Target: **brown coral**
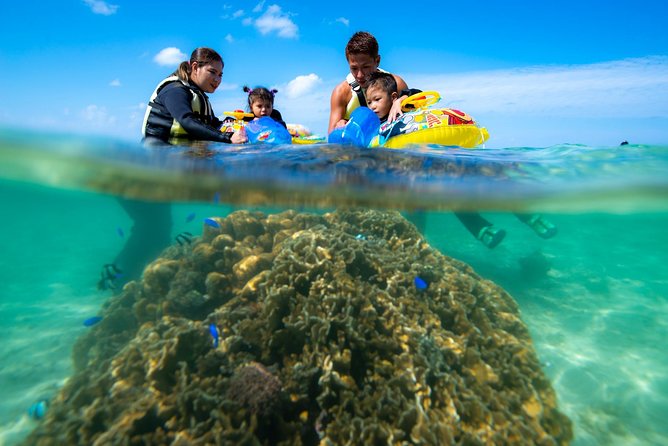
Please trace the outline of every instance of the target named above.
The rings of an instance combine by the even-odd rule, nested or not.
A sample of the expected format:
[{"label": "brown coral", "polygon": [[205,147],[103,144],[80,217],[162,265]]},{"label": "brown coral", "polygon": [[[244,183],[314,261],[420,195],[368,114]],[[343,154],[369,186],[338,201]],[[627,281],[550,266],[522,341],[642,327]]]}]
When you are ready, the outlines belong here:
[{"label": "brown coral", "polygon": [[[241,211],[216,220],[220,228],[205,227],[204,235],[188,249],[169,249],[146,270],[144,283],[131,283],[105,307],[106,319],[78,341],[74,354],[76,372],[52,404],[44,419],[25,444],[415,444],[567,444],[572,437],[570,421],[557,410],[555,393],[541,369],[515,302],[504,290],[476,275],[469,266],[434,251],[408,222],[396,212],[340,211],[322,216],[289,212],[271,215]],[[429,284],[426,290],[417,290],[413,281],[418,275]],[[216,345],[208,326],[217,326]]]}]

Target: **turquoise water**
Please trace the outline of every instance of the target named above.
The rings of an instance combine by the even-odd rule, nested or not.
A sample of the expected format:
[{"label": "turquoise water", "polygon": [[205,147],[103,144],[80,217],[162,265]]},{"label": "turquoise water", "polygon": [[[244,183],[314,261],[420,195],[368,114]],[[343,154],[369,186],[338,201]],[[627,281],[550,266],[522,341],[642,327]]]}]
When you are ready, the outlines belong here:
[{"label": "turquoise water", "polygon": [[[225,215],[235,209],[260,206],[266,213],[294,207],[319,212],[341,205],[361,205],[423,211],[425,239],[444,254],[469,263],[478,273],[507,289],[519,304],[541,362],[556,391],[560,408],[574,422],[575,445],[655,445],[668,443],[668,357],[664,348],[668,327],[668,178],[668,148],[645,146],[597,148],[570,145],[543,149],[515,148],[472,152],[423,147],[409,152],[378,151],[376,155],[340,147],[323,146],[292,149],[252,147],[243,152],[228,147],[212,152],[148,154],[136,147],[107,142],[42,136],[4,135],[0,147],[0,197],[4,209],[0,227],[3,238],[0,274],[2,293],[0,300],[0,389],[0,444],[17,444],[36,424],[25,413],[33,402],[53,396],[72,371],[71,350],[76,338],[87,330],[81,321],[96,314],[112,293],[96,289],[101,266],[112,260],[127,240],[133,223],[116,200],[120,194],[146,199],[170,199],[174,236],[184,231],[201,235],[204,217]],[[508,232],[504,241],[492,251],[468,234],[449,208],[478,208],[487,219]],[[560,229],[557,237],[542,240],[510,213],[521,210],[540,211]]]}]

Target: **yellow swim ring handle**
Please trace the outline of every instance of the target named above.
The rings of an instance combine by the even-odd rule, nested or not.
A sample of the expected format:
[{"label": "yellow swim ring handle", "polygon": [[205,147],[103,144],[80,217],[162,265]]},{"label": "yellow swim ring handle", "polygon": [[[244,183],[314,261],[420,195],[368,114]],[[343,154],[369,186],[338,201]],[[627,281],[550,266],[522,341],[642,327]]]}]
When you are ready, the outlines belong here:
[{"label": "yellow swim ring handle", "polygon": [[437,102],[440,98],[440,94],[435,91],[427,91],[415,94],[408,97],[401,102],[401,108],[404,112],[417,109],[424,108]]},{"label": "yellow swim ring handle", "polygon": [[235,110],[233,111],[225,111],[224,113],[225,115],[233,117],[238,120],[241,120],[245,118],[254,118],[254,114],[252,113],[247,113],[241,110]]}]

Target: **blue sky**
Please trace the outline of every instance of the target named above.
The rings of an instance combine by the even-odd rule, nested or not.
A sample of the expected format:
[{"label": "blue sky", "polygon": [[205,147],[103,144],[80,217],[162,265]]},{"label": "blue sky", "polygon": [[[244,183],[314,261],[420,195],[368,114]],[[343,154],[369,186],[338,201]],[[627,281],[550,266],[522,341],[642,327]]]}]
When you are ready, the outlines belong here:
[{"label": "blue sky", "polygon": [[220,52],[225,62],[223,85],[210,97],[216,114],[246,106],[242,85],[264,85],[280,89],[275,103],[287,122],[302,123],[321,135],[326,131],[331,90],[348,73],[343,47],[354,31],[367,30],[379,38],[382,67],[403,77],[411,87],[440,91],[445,105],[468,112],[490,131],[489,147],[546,146],[563,143],[616,145],[623,140],[645,144],[668,144],[668,34],[665,30],[668,1],[629,2],[625,1],[476,1],[464,3],[421,2],[418,8],[405,12],[408,2],[360,3],[361,7],[345,8],[342,2],[281,1],[170,1],[82,0],[5,2],[0,7],[0,63],[4,87],[0,92],[0,125],[110,136],[127,140],[138,140],[146,102],[158,81],[167,75],[198,46],[211,46]]}]

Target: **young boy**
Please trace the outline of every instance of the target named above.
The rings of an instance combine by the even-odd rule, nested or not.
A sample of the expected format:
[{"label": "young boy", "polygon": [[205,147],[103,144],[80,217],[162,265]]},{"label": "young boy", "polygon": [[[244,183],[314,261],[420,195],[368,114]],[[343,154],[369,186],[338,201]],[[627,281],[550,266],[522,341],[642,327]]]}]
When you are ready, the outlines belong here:
[{"label": "young boy", "polygon": [[387,121],[393,106],[398,100],[399,105],[403,99],[414,94],[420,93],[422,90],[414,89],[408,89],[402,90],[400,94],[397,89],[397,83],[393,75],[383,72],[377,71],[369,76],[367,81],[366,96],[367,105],[378,117],[382,123]]},{"label": "young boy", "polygon": [[[332,93],[330,103],[330,113],[328,134],[334,129],[345,125],[353,110],[360,106],[366,106],[365,91],[369,75],[382,70],[379,69],[380,59],[378,43],[374,36],[367,32],[356,32],[349,41],[346,47],[345,52],[350,72],[345,80],[335,87]],[[405,82],[400,76],[392,75],[395,79],[398,89],[402,90],[408,87]],[[395,104],[394,115],[399,114],[399,103]]]},{"label": "young boy", "polygon": [[[366,83],[366,99],[369,107],[378,117],[382,123],[386,122],[393,104],[397,99],[402,100],[406,97],[422,92],[416,89],[404,90],[399,94],[397,90],[397,84],[392,74],[381,72],[375,72],[370,75]],[[479,240],[486,246],[491,249],[495,248],[505,237],[506,231],[496,227],[489,221],[476,212],[462,212],[454,211],[455,215],[471,234]],[[542,238],[550,238],[557,234],[557,228],[543,217],[537,214],[525,214],[515,213],[516,217],[529,226]],[[425,223],[423,212],[408,213],[407,218],[415,224],[423,233]]]}]

